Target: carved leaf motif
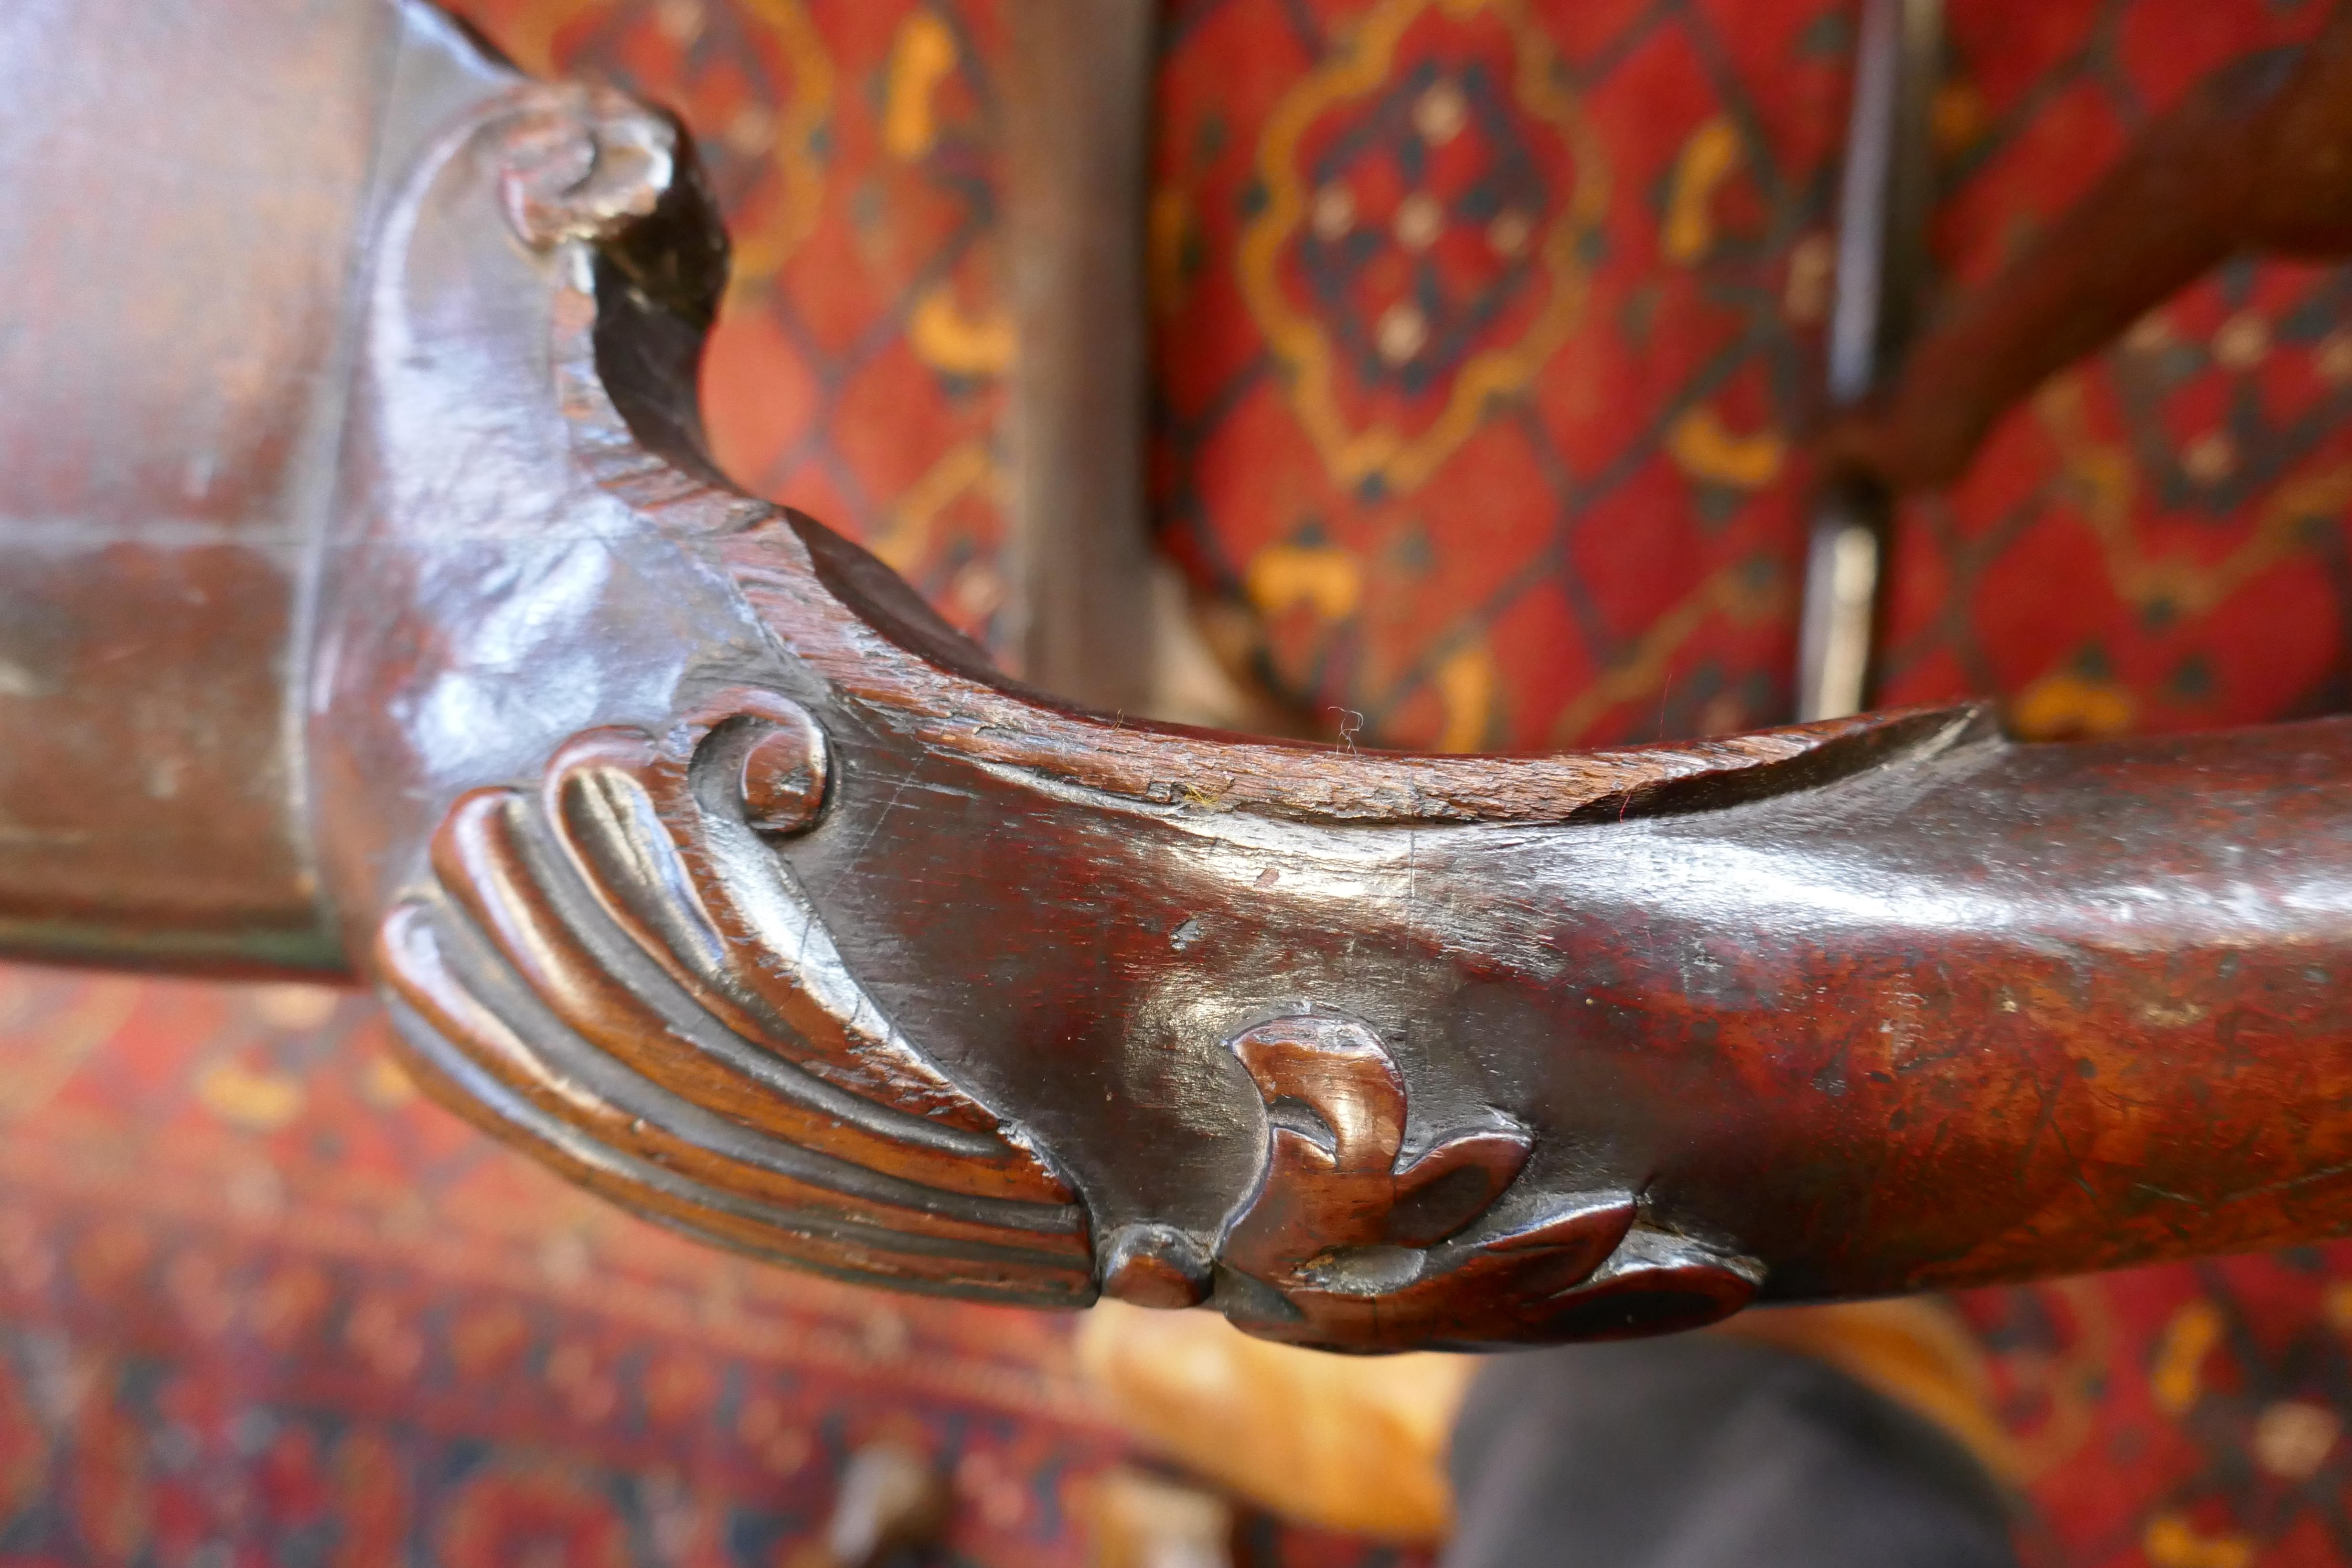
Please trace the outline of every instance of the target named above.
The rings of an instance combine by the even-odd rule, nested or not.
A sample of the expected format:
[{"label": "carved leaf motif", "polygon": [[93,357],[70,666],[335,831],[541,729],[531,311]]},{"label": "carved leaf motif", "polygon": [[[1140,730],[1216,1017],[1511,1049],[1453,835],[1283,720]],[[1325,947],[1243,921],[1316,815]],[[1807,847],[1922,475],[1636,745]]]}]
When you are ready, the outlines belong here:
[{"label": "carved leaf motif", "polygon": [[1631,1192],[1567,1193],[1497,1219],[1498,1206],[1521,1178],[1534,1142],[1519,1124],[1469,1128],[1444,1137],[1413,1160],[1403,1159],[1407,1090],[1391,1057],[1365,1025],[1329,1013],[1278,1018],[1245,1031],[1232,1045],[1267,1107],[1269,1152],[1261,1183],[1227,1230],[1217,1260],[1244,1283],[1220,1291],[1226,1311],[1242,1327],[1268,1337],[1354,1350],[1606,1337],[1695,1326],[1737,1311],[1756,1290],[1751,1265],[1636,1224],[1638,1202]]},{"label": "carved leaf motif", "polygon": [[455,804],[431,847],[435,891],[394,907],[380,932],[378,960],[405,1013],[404,1032],[424,1081],[456,1108],[618,1201],[691,1232],[758,1254],[841,1274],[1048,1304],[1081,1304],[1093,1294],[1091,1240],[1072,1189],[1022,1135],[929,1063],[849,971],[815,912],[761,832],[806,823],[820,807],[824,764],[823,733],[798,706],[768,693],[727,692],[660,740],[635,729],[593,730],[560,748],[538,790],[478,789]]}]

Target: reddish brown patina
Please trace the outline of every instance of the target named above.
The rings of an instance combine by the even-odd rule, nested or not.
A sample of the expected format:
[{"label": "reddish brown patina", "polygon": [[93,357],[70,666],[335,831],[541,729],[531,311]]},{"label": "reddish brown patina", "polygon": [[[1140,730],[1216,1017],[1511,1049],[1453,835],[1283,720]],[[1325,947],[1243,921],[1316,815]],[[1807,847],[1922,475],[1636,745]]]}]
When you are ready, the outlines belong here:
[{"label": "reddish brown patina", "polygon": [[[2020,747],[1971,709],[1898,712],[1686,745],[1556,758],[1401,757],[1216,734],[1087,713],[1005,681],[881,566],[816,523],[728,490],[699,450],[691,382],[724,256],[688,147],[670,121],[607,94],[522,83],[419,13],[401,13],[382,145],[337,197],[361,274],[334,316],[349,373],[319,382],[337,413],[276,586],[205,612],[205,656],[256,692],[188,777],[226,791],[230,755],[253,758],[258,816],[192,796],[151,886],[110,844],[0,859],[17,950],[77,950],[37,922],[79,862],[104,895],[75,942],[135,938],[173,960],[340,952],[387,993],[421,1078],[452,1105],[613,1198],[723,1245],[863,1280],[1065,1305],[1109,1291],[1166,1306],[1209,1300],[1255,1333],[1354,1348],[1518,1342],[1681,1327],[1747,1302],[1975,1282],[2340,1234],[2352,1218],[2352,722],[2124,744]],[[61,777],[76,746],[136,747],[124,693],[68,662],[12,766],[9,807],[147,827],[151,803]],[[104,555],[6,582],[76,626],[112,588]],[[44,478],[30,500],[119,532],[152,498]],[[242,915],[187,901],[186,886],[237,892]],[[85,371],[138,379],[138,357]]]}]

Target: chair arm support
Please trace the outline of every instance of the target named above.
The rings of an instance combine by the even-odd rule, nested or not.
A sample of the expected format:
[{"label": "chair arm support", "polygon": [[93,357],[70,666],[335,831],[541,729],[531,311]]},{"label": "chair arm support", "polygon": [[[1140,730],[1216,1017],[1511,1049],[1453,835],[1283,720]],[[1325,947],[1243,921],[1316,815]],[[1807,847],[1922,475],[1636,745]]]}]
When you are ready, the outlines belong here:
[{"label": "chair arm support", "polygon": [[514,83],[453,125],[386,213],[376,250],[308,711],[321,862],[349,948],[391,998],[419,1076],[462,1112],[620,1202],[722,1244],[859,1279],[1027,1302],[1213,1302],[1254,1333],[1357,1350],[1540,1341],[1691,1326],[1748,1302],[1958,1285],[2325,1237],[2352,1222],[2352,724],[2086,746],[2015,746],[1969,708],[1885,714],[1718,740],[1557,757],[1412,757],[1271,742],[1079,712],[1003,678],[878,563],[814,522],[728,490],[698,449],[692,371],[724,260],[688,146],[672,123],[609,94]]}]

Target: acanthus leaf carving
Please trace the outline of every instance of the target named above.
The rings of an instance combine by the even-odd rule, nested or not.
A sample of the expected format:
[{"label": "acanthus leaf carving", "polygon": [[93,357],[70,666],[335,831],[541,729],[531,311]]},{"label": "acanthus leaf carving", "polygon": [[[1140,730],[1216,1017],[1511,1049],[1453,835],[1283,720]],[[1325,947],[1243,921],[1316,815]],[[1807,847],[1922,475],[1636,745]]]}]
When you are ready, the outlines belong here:
[{"label": "acanthus leaf carving", "polygon": [[1245,1030],[1230,1043],[1265,1105],[1268,1149],[1261,1179],[1227,1227],[1217,1253],[1221,1302],[1241,1327],[1267,1337],[1356,1351],[1612,1337],[1698,1326],[1745,1306],[1761,1281],[1753,1262],[1641,1224],[1639,1197],[1630,1191],[1580,1192],[1501,1208],[1525,1172],[1534,1138],[1515,1121],[1454,1131],[1410,1159],[1405,1156],[1406,1083],[1388,1051],[1363,1023],[1319,1009],[1280,1017]]}]

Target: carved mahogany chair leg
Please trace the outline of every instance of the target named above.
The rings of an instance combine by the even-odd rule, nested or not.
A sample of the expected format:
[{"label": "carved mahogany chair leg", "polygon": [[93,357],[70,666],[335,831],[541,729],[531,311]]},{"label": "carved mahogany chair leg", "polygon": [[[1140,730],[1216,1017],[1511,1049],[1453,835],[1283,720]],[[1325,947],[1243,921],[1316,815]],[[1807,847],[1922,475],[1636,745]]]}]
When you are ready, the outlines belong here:
[{"label": "carved mahogany chair leg", "polygon": [[[152,794],[69,800],[81,839],[0,842],[0,936],[17,951],[347,962],[384,992],[418,1079],[453,1108],[614,1201],[721,1246],[855,1280],[1023,1303],[1213,1303],[1255,1333],[1355,1350],[1517,1343],[1686,1328],[1751,1301],[1880,1294],[2312,1239],[2352,1225],[2352,724],[2057,747],[2012,745],[1969,708],[1880,714],[1702,742],[1549,757],[1428,757],[1337,750],[1099,716],[1005,680],[879,563],[810,519],[732,491],[701,450],[693,392],[726,249],[688,141],[671,120],[605,90],[523,81],[423,11],[381,8],[303,59],[367,102],[277,313],[321,320],[270,431],[313,432],[247,462],[265,494],[218,548],[275,568],[187,626],[207,672],[256,691],[181,778],[224,789],[246,758],[272,860],[231,813],[215,841],[201,807],[159,828]],[[250,928],[109,854],[109,824],[219,869],[249,861]],[[74,664],[29,736],[70,718],[133,747],[158,707],[132,674],[96,691]],[[11,520],[7,584],[70,626],[120,581],[120,549],[45,579]],[[152,514],[153,492],[57,474],[40,503],[119,547]],[[100,334],[82,374],[133,390],[169,368],[136,333]],[[116,869],[70,942],[40,923],[79,854]],[[237,137],[313,137],[295,92],[250,95]],[[67,224],[43,233],[55,267],[100,290],[121,281]],[[329,27],[331,9],[236,0],[216,26]],[[152,61],[157,103],[206,88]],[[223,927],[293,936],[291,949],[214,938]],[[160,426],[167,474],[204,450]],[[120,26],[142,0],[90,0]],[[40,804],[19,766],[8,810]]]}]

